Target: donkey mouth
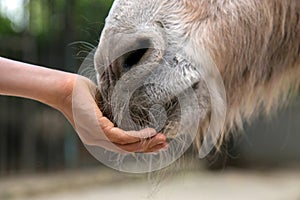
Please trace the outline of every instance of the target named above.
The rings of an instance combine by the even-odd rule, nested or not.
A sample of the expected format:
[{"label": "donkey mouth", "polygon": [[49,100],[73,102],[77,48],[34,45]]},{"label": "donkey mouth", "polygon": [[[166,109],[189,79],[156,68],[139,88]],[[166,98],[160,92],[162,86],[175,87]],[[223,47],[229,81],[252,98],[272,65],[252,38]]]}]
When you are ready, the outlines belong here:
[{"label": "donkey mouth", "polygon": [[[180,127],[180,123],[183,109],[179,99],[186,98],[190,93],[197,89],[200,83],[198,73],[196,69],[191,63],[179,56],[175,56],[165,55],[165,59],[154,67],[152,66],[137,66],[121,77],[121,82],[114,75],[109,66],[101,76],[99,91],[97,94],[98,105],[105,116],[111,120],[117,126],[125,130],[139,130],[148,127],[153,128],[158,132],[165,134],[168,138],[172,138],[176,136],[176,132]],[[137,87],[132,87],[132,85],[141,85]],[[114,95],[114,91],[119,91]]]},{"label": "donkey mouth", "polygon": [[[113,104],[109,102],[110,97],[103,97],[100,92],[97,92],[96,97],[97,102],[99,107],[105,116],[115,124],[115,126],[127,131],[132,130],[140,130],[147,127],[155,129],[158,132],[165,134],[169,138],[175,137],[175,133],[179,123],[180,119],[180,104],[177,97],[172,97],[167,101],[161,101],[159,102],[149,98],[145,93],[134,94],[129,101],[127,105],[118,105],[115,109]],[[113,111],[117,109],[121,109],[118,113]]]},{"label": "donkey mouth", "polygon": [[191,90],[194,91],[194,89],[198,87],[199,82],[193,84],[190,88],[183,91],[175,95],[168,95],[163,98],[159,99],[154,99],[145,92],[145,88],[135,91],[129,100],[126,106],[122,101],[120,104],[112,103],[111,96],[101,96],[99,92],[97,94],[98,105],[101,110],[105,116],[109,119],[118,127],[122,129],[127,131],[134,130],[140,130],[144,128],[154,128],[157,132],[162,133],[169,139],[176,138],[181,125],[181,120],[183,116],[181,111],[186,109],[186,107],[182,107],[180,100],[180,96],[186,98]]}]

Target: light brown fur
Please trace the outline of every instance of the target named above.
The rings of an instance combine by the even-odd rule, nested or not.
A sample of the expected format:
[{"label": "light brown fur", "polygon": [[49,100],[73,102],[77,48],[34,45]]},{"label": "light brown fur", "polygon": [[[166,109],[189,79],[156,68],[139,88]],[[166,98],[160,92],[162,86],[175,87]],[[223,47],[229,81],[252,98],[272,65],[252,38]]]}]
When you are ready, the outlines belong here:
[{"label": "light brown fur", "polygon": [[[167,34],[168,44],[182,46],[189,40],[193,47],[207,51],[219,70],[223,79],[227,95],[227,101],[228,105],[226,121],[223,133],[226,133],[236,128],[243,128],[243,121],[250,121],[261,113],[269,114],[278,108],[299,90],[300,78],[300,0],[160,0],[147,0],[143,1],[135,0],[124,1],[119,0],[115,8],[109,16],[108,23],[104,32],[102,39],[115,32],[121,32],[128,28],[137,30],[145,25],[149,28],[156,27],[157,22],[163,24]],[[199,143],[204,135],[209,121],[209,111],[205,120],[201,122]],[[96,55],[96,65],[99,69],[98,61]],[[223,134],[223,139],[229,134]],[[152,29],[157,32],[156,28]]]},{"label": "light brown fur", "polygon": [[[231,1],[224,1],[218,4],[217,1],[211,1],[211,4],[206,6],[206,10],[213,10],[206,17],[193,15],[187,20],[191,22],[202,17],[204,21],[197,27],[194,27],[194,23],[191,23],[191,29],[201,29],[203,24],[207,33],[200,42],[209,50],[222,75],[226,89],[228,106],[227,123],[227,128],[230,129],[235,126],[242,127],[242,122],[257,116],[262,111],[267,114],[275,110],[291,96],[298,91],[300,78],[300,1],[290,0],[285,0],[279,1],[269,0],[267,1],[235,1],[240,3],[235,4]],[[196,4],[186,0],[187,12],[200,13],[195,11],[202,7]]]}]

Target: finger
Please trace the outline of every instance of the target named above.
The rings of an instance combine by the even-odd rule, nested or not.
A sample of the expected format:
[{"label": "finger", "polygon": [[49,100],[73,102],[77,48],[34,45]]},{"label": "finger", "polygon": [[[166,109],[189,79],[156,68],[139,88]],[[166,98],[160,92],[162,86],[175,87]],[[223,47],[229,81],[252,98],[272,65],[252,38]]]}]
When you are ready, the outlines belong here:
[{"label": "finger", "polygon": [[143,145],[147,148],[151,148],[159,144],[165,143],[166,142],[166,138],[163,134],[159,134],[157,135],[152,138],[147,140],[141,141],[142,145]]},{"label": "finger", "polygon": [[157,149],[158,150],[166,146],[167,144],[168,143],[165,142],[155,145],[155,149],[154,147],[151,148],[147,145],[139,143],[130,144],[126,145],[117,145],[119,148],[123,150],[129,152],[136,153],[140,152],[138,153],[152,152],[152,151]]},{"label": "finger", "polygon": [[157,133],[155,129],[150,128],[147,128],[143,129],[139,131],[126,131],[126,134],[131,136],[136,137],[143,139],[151,138],[152,137],[156,135]]},{"label": "finger", "polygon": [[131,136],[127,134],[121,129],[114,127],[113,128],[109,128],[103,129],[105,134],[111,142],[118,144],[119,144],[123,145],[136,143],[140,141],[140,138]]},{"label": "finger", "polygon": [[165,135],[159,134],[153,138],[143,141],[138,142],[136,143],[124,145],[118,145],[120,148],[126,151],[131,152],[147,152],[151,151],[152,148],[158,145],[167,144]]},{"label": "finger", "polygon": [[[103,129],[104,132],[107,136],[109,140],[115,143],[124,145],[127,144],[131,144],[136,143],[141,141],[141,139],[148,138],[150,138],[156,135],[157,134],[155,130],[150,128],[144,129],[140,131],[129,131],[127,132],[115,127],[111,128],[109,127],[105,127],[107,128]],[[144,136],[140,138],[139,136]]]},{"label": "finger", "polygon": [[119,144],[108,142],[110,141],[96,140],[95,139],[89,144],[103,147],[110,150],[117,152],[120,152],[120,149],[124,150],[122,151],[133,152],[146,152],[144,151],[151,152],[151,151],[152,148],[157,146],[158,145],[163,144],[167,144],[166,139],[166,138],[163,134],[159,134],[154,137],[150,139],[143,141],[139,141],[135,143],[131,144]]},{"label": "finger", "polygon": [[108,118],[104,117],[100,117],[98,121],[100,128],[105,129],[111,129],[115,126],[114,125]]},{"label": "finger", "polygon": [[99,110],[98,114],[98,123],[105,136],[107,137],[107,139],[114,143],[121,144],[129,144],[134,143],[140,141],[140,138],[131,136],[121,129],[114,127],[114,125],[108,118],[104,117],[105,116],[99,117],[100,113],[101,114]]},{"label": "finger", "polygon": [[162,149],[164,149],[168,147],[168,143],[166,142],[159,143],[155,145],[152,147],[148,146],[145,144],[137,143],[125,145],[114,144],[110,142],[101,140],[93,140],[92,143],[89,143],[88,146],[97,146],[105,149],[111,151],[123,154],[134,153],[138,153],[136,152],[143,153],[149,153],[156,152]]},{"label": "finger", "polygon": [[169,146],[169,144],[167,143],[162,143],[164,144],[159,144],[145,151],[144,153],[156,153],[161,150],[167,150]]}]

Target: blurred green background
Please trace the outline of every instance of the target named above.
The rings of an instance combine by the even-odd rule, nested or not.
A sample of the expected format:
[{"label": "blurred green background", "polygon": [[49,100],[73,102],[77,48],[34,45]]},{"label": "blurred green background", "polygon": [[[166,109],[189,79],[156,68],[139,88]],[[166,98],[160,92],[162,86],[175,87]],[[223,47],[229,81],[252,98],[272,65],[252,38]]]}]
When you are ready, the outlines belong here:
[{"label": "blurred green background", "polygon": [[[0,0],[0,56],[27,62],[71,72],[77,72],[83,58],[97,45],[99,36],[109,9],[113,0]],[[0,96],[0,175],[8,175],[33,172],[45,172],[49,171],[95,165],[96,163],[85,150],[78,138],[76,134],[61,114],[54,110],[37,102],[18,98]]]}]

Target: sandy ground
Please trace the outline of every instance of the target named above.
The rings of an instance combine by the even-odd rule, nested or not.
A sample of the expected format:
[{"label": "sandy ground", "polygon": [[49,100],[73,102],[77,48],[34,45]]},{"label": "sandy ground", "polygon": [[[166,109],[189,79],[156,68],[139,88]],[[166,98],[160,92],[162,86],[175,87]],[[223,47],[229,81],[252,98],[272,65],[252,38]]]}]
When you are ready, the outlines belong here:
[{"label": "sandy ground", "polygon": [[267,170],[263,171],[247,170],[227,170],[215,172],[200,170],[190,170],[174,174],[166,179],[156,188],[150,180],[144,177],[136,176],[132,176],[108,170],[98,169],[58,174],[54,175],[31,177],[25,177],[17,179],[0,180],[0,199],[37,200],[80,200],[84,199],[93,200],[148,200],[182,200],[186,199],[193,200],[272,200],[300,200],[300,170],[291,169],[285,170]]}]

